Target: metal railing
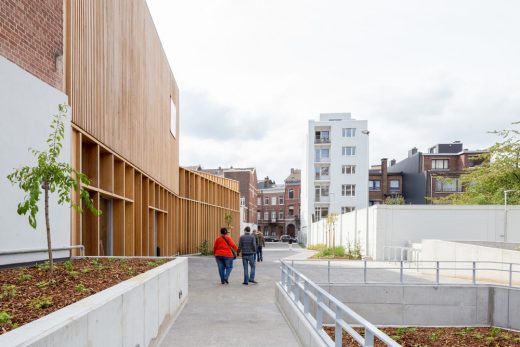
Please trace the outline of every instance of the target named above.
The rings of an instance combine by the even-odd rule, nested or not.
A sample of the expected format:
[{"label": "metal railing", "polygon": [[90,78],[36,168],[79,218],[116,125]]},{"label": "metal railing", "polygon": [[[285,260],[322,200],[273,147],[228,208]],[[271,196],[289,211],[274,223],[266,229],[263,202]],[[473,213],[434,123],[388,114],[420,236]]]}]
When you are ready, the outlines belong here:
[{"label": "metal railing", "polygon": [[[480,285],[484,284],[500,287],[520,288],[520,264],[490,261],[416,261],[412,262],[398,261],[392,263],[377,261],[336,261],[326,260],[327,284],[375,284],[438,285],[458,285],[463,284]],[[362,271],[362,280],[348,280],[344,281],[333,280],[331,273],[337,270],[353,270]],[[392,281],[384,280],[388,276],[381,276],[381,272],[376,273],[375,280],[369,281],[369,273],[383,270],[396,271],[399,275],[398,280]],[[323,261],[309,260],[291,260],[291,268],[303,264],[313,264],[313,268],[319,267]],[[420,276],[404,276],[411,271]],[[459,279],[455,281],[449,279]],[[429,275],[432,277],[424,277]]]},{"label": "metal railing", "polygon": [[[343,329],[356,341],[363,346],[374,346],[374,338],[377,338],[388,346],[400,346],[400,345],[376,327],[305,276],[290,265],[284,261],[281,261],[281,286],[295,305],[305,317],[327,346],[334,346],[338,347],[342,346]],[[324,318],[328,316],[334,322],[335,337],[334,341],[324,330]],[[353,321],[365,331],[362,337],[346,320]],[[315,305],[315,309],[311,308],[311,303]]]},{"label": "metal railing", "polygon": [[410,247],[392,246],[383,246],[383,259],[386,261],[412,261],[416,262],[416,261],[420,260],[420,255],[421,251],[418,249]]},{"label": "metal railing", "polygon": [[[40,248],[38,249],[29,249],[7,250],[0,250],[0,256],[9,255],[27,254],[48,252],[48,248]],[[84,255],[85,251],[85,247],[82,245],[76,245],[72,246],[68,246],[53,248],[52,249],[53,252],[58,251],[70,251],[74,249],[80,249],[80,255]]]},{"label": "metal railing", "polygon": [[315,144],[322,144],[329,143],[331,142],[330,138],[315,138],[314,141]]}]

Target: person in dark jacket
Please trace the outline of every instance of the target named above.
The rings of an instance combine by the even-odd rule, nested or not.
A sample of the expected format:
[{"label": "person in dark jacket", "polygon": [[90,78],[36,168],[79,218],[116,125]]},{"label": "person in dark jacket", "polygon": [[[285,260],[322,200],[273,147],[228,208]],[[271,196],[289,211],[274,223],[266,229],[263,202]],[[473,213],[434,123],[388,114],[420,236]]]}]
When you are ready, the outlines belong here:
[{"label": "person in dark jacket", "polygon": [[262,250],[264,246],[265,248],[265,239],[262,232],[258,231],[259,232],[254,231],[254,232],[256,236],[256,241],[257,247],[256,258],[258,262],[262,262],[263,260],[263,254]]},{"label": "person in dark jacket", "polygon": [[[238,249],[238,253],[242,255],[242,259],[244,270],[244,280],[243,284],[247,286],[249,282],[254,284],[258,283],[254,280],[255,276],[255,271],[256,263],[255,265],[256,245],[256,240],[255,236],[251,234],[251,230],[249,226],[244,229],[245,234],[240,237]],[[249,267],[251,268],[249,274]]]},{"label": "person in dark jacket", "polygon": [[234,253],[233,255],[232,249],[237,252],[238,248],[231,237],[227,236],[228,230],[225,228],[220,228],[220,236],[215,240],[213,250],[218,267],[218,269],[222,285],[223,284],[229,284],[228,280],[233,267]]}]

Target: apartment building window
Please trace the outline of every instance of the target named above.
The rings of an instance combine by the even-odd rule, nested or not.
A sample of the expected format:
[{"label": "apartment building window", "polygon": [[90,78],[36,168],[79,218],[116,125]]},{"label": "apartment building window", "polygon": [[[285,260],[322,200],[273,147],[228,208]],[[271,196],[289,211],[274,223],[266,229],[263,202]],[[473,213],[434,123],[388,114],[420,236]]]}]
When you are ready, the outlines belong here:
[{"label": "apartment building window", "polygon": [[293,216],[294,214],[294,206],[292,205],[291,204],[288,208],[288,214],[289,216]]},{"label": "apartment building window", "polygon": [[276,219],[276,211],[272,211],[271,214],[271,219],[274,220]]},{"label": "apartment building window", "polygon": [[354,165],[342,165],[342,174],[355,174],[355,170],[356,166]]},{"label": "apartment building window", "polygon": [[322,219],[322,218],[326,218],[328,214],[328,208],[326,207],[317,207],[315,208],[314,221],[318,221]]},{"label": "apartment building window", "polygon": [[329,158],[329,149],[327,148],[323,148],[319,149],[316,149],[315,152],[315,158],[316,162],[319,162],[325,159]]},{"label": "apartment building window", "polygon": [[329,166],[316,166],[315,169],[315,179],[317,179],[318,180],[329,176]]},{"label": "apartment building window", "polygon": [[240,197],[240,206],[245,206],[245,197]]},{"label": "apartment building window", "polygon": [[259,197],[257,199],[257,205],[260,205],[258,206],[262,205],[262,199],[263,198]]},{"label": "apartment building window", "polygon": [[283,196],[280,196],[278,200],[279,204],[279,205],[283,205],[284,204],[284,200]]},{"label": "apartment building window", "polygon": [[329,187],[328,185],[324,186],[315,186],[315,200],[317,201],[321,201],[320,198],[323,197],[328,197],[329,195]]},{"label": "apartment building window", "polygon": [[380,191],[381,189],[381,181],[379,180],[370,180],[369,183],[369,191]]},{"label": "apartment building window", "polygon": [[257,212],[257,219],[258,221],[261,220],[261,212]]},{"label": "apartment building window", "polygon": [[447,159],[433,159],[432,162],[432,170],[446,170],[450,167],[448,167],[449,160]]},{"label": "apartment building window", "polygon": [[171,96],[170,97],[171,104],[170,113],[171,111],[170,118],[170,131],[172,135],[176,138],[177,138],[177,108]]},{"label": "apartment building window", "polygon": [[356,128],[343,128],[342,131],[342,136],[345,137],[355,137]]},{"label": "apartment building window", "polygon": [[342,196],[355,196],[355,185],[351,184],[346,184],[342,185]]},{"label": "apartment building window", "polygon": [[355,210],[355,207],[353,206],[345,206],[341,207],[341,214],[347,213],[351,212]]},{"label": "apartment building window", "polygon": [[289,189],[288,192],[288,198],[290,199],[294,199],[294,189]]},{"label": "apartment building window", "polygon": [[315,143],[326,143],[330,142],[329,133],[329,131],[316,131],[315,134]]},{"label": "apartment building window", "polygon": [[343,146],[342,149],[342,155],[345,156],[355,156],[356,152],[356,147],[352,146]]},{"label": "apartment building window", "polygon": [[390,191],[399,191],[400,189],[400,181],[398,180],[390,180]]},{"label": "apartment building window", "polygon": [[271,197],[271,205],[276,205],[277,199],[276,197]]},{"label": "apartment building window", "polygon": [[269,212],[265,211],[267,212],[264,212],[264,220],[266,220],[266,222],[269,218]]},{"label": "apartment building window", "polygon": [[284,218],[283,213],[284,212],[279,212],[279,219],[282,220]]},{"label": "apartment building window", "polygon": [[269,199],[270,198],[266,197],[264,199],[264,205],[269,205]]},{"label": "apartment building window", "polygon": [[462,188],[460,182],[458,178],[445,178],[441,179],[436,179],[435,182],[435,192],[447,193],[460,192],[462,191]]}]

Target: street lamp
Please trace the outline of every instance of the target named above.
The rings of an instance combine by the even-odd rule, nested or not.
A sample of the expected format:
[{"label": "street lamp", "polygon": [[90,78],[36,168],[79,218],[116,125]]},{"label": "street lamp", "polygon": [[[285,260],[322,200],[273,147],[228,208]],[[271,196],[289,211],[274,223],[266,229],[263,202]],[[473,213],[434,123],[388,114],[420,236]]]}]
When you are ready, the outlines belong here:
[{"label": "street lamp", "polygon": [[[368,257],[369,253],[369,205],[370,207],[369,193],[368,180],[366,181],[367,187],[367,197],[366,202],[367,200],[366,213],[366,222],[365,253],[365,257]],[[367,149],[366,153],[367,159],[367,167],[369,171],[369,137],[370,131],[368,130],[364,130],[360,132],[367,136]]]},{"label": "street lamp", "polygon": [[507,194],[512,192],[516,192],[516,190],[504,190],[504,232],[503,234],[504,238],[504,242],[507,242]]}]

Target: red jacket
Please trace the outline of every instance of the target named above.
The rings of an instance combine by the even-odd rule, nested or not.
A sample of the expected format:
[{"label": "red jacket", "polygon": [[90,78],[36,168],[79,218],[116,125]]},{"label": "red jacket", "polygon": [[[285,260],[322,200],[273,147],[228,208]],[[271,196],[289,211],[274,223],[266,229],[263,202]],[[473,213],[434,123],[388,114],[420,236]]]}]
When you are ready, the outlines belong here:
[{"label": "red jacket", "polygon": [[[238,248],[231,237],[226,235],[226,236],[224,236],[220,235],[215,241],[213,249],[213,254],[216,256],[233,257],[230,247],[234,249],[237,252]],[[222,239],[225,237],[227,239],[226,240]],[[228,245],[229,242],[229,247]],[[227,240],[227,244],[226,241]]]}]

